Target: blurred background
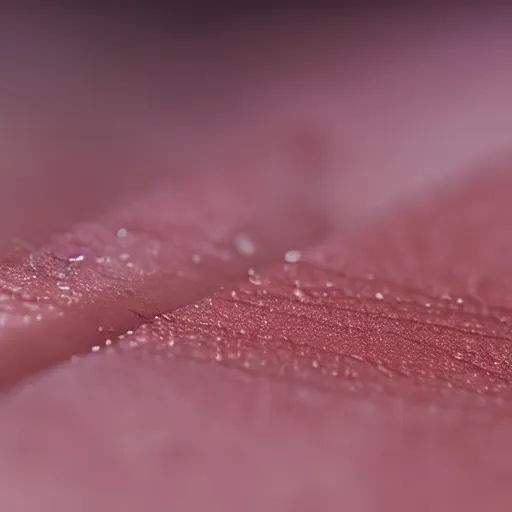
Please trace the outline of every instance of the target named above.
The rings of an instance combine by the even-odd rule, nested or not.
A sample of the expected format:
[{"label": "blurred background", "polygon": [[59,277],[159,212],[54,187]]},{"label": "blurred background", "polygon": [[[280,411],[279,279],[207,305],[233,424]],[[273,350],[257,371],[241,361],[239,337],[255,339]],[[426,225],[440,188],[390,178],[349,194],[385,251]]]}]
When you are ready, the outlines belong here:
[{"label": "blurred background", "polygon": [[[432,177],[461,169],[478,159],[491,158],[509,149],[512,130],[512,34],[509,12],[489,5],[424,7],[379,6],[369,3],[333,8],[317,4],[299,8],[282,5],[183,2],[164,7],[148,4],[136,7],[88,6],[58,7],[31,3],[2,6],[0,18],[0,126],[1,162],[0,213],[4,219],[0,233],[0,247],[5,251],[14,236],[38,245],[51,232],[111,208],[117,201],[187,167],[181,162],[202,156],[203,161],[222,148],[244,147],[259,133],[281,134],[299,125],[326,138],[330,187],[318,187],[321,202],[336,204],[352,200],[368,210],[377,199],[368,190],[379,189],[379,201],[386,201]],[[344,180],[343,166],[351,169],[349,182]],[[351,192],[340,199],[340,190],[349,187]],[[338,186],[332,186],[332,176],[339,176]]]}]

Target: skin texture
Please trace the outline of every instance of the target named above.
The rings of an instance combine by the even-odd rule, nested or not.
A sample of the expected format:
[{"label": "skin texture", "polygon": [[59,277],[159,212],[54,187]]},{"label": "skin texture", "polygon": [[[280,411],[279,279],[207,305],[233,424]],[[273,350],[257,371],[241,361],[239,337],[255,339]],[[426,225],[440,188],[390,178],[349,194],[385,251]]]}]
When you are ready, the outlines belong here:
[{"label": "skin texture", "polygon": [[[353,510],[360,511],[508,510],[511,502],[510,337],[510,241],[511,139],[512,43],[506,17],[469,15],[443,25],[392,22],[388,30],[373,22],[354,25],[341,36],[336,23],[298,21],[272,30],[256,24],[224,34],[202,46],[204,62],[188,66],[191,76],[213,77],[196,87],[209,88],[216,102],[186,100],[205,115],[203,130],[180,133],[183,151],[164,161],[162,140],[176,140],[153,109],[144,110],[152,128],[155,167],[177,169],[154,185],[119,197],[104,214],[87,214],[88,221],[38,243],[18,244],[4,257],[0,272],[2,291],[0,435],[0,505],[11,511],[118,510]],[[216,75],[206,64],[223,48]],[[254,48],[249,42],[264,31],[267,44]],[[193,55],[195,45],[183,46],[185,55]],[[223,122],[215,122],[215,112],[224,112]],[[230,75],[233,94],[223,87]],[[147,90],[141,85],[126,97]],[[290,56],[301,54],[300,67]]]}]

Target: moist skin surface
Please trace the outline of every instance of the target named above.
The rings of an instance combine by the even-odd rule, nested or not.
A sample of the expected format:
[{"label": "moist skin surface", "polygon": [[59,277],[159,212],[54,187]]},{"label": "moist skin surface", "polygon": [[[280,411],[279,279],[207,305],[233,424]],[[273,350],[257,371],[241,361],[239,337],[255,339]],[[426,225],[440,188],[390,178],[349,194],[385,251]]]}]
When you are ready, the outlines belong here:
[{"label": "moist skin surface", "polygon": [[[407,31],[378,45],[369,40],[356,48],[381,48],[379,58],[367,56],[350,82],[330,74],[340,54],[333,35],[326,33],[303,55],[318,67],[314,78],[290,66],[273,82],[268,79],[267,123],[250,116],[234,137],[236,123],[223,125],[222,144],[172,163],[183,171],[135,195],[36,247],[19,244],[1,261],[0,423],[0,506],[11,511],[124,510],[264,510],[449,511],[508,510],[512,499],[510,391],[510,295],[512,159],[507,155],[512,130],[506,99],[512,88],[509,36],[489,22],[481,26],[470,20],[455,33],[440,28],[432,39],[415,39]],[[279,65],[279,59],[266,61],[255,50],[254,82]],[[309,96],[291,85],[299,76],[308,84]],[[476,66],[494,72],[468,81]],[[309,105],[307,116],[297,105]]]}]

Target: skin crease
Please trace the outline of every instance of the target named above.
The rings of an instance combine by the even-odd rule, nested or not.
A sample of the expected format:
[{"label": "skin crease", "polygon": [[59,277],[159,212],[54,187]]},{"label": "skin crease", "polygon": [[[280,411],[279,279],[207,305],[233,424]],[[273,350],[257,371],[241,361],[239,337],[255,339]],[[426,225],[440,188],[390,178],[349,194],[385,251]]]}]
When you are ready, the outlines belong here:
[{"label": "skin crease", "polygon": [[[208,285],[182,303],[173,302],[174,287],[161,280],[165,293],[155,295],[144,314],[160,317],[120,338],[118,346],[57,366],[4,392],[0,403],[0,502],[5,510],[340,510],[507,510],[512,499],[510,447],[509,292],[510,159],[500,154],[511,147],[511,39],[502,18],[468,18],[454,26],[431,27],[421,39],[416,24],[399,32],[376,31],[374,40],[364,39],[373,24],[352,46],[353,73],[331,74],[346,48],[329,29],[310,46],[304,43],[302,68],[289,66],[274,74],[294,46],[283,44],[281,53],[268,62],[253,48],[254,72],[236,85],[251,83],[265,100],[263,113],[250,113],[229,146],[238,118],[221,126],[217,151],[188,161],[187,169],[207,160],[222,162],[234,151],[249,152],[242,166],[263,177],[252,186],[278,183],[276,198],[281,197],[289,172],[323,176],[302,185],[308,191],[310,211],[332,230],[320,243],[305,237],[300,229],[275,252],[255,238],[257,261],[242,262],[228,284],[215,266],[174,258],[184,242],[174,244],[167,259],[190,273],[200,266],[198,282],[225,283],[215,294]],[[211,186],[213,202],[194,194],[195,226],[218,222],[219,230],[242,216],[243,206]],[[94,264],[87,274],[82,266],[72,284],[80,288],[78,319],[87,317],[93,307],[84,298],[89,293],[105,298],[104,310],[119,301],[96,284],[85,286],[86,277],[99,275]],[[37,319],[26,328],[26,341],[54,347],[56,322],[39,331]],[[25,252],[11,254],[3,268],[26,277]],[[97,250],[106,254],[122,250],[116,237],[97,237]],[[188,254],[213,243],[200,232],[182,252]],[[60,255],[75,249],[64,234],[63,243],[45,242]],[[145,278],[128,284],[140,298],[149,294]],[[283,223],[289,235],[298,218],[280,213],[273,218]],[[301,248],[300,262],[285,264],[285,250]],[[136,242],[133,257],[139,268],[154,261],[136,253]],[[46,304],[62,307],[55,286]],[[257,209],[261,232],[272,223]],[[14,359],[15,367],[31,357],[32,349]],[[256,140],[261,158],[254,158],[249,140]],[[106,218],[115,219],[124,210],[115,205]],[[142,196],[141,205],[156,205],[151,196]],[[218,197],[225,199],[226,209],[215,210]],[[89,344],[75,332],[75,346]],[[156,224],[167,209],[145,222]],[[232,241],[238,225],[225,229]],[[10,305],[21,308],[24,299],[14,298]],[[72,354],[58,353],[48,364]],[[45,278],[39,275],[36,286],[45,287]],[[106,232],[121,228],[117,219]],[[14,345],[4,344],[4,359]],[[92,230],[108,224],[103,217]],[[240,190],[231,182],[226,190]]]}]

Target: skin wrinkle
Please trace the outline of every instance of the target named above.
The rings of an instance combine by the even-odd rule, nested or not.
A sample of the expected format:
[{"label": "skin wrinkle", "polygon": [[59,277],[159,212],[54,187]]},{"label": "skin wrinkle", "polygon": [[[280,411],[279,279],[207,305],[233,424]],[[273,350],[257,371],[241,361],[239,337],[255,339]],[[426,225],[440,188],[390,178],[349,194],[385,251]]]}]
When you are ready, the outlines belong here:
[{"label": "skin wrinkle", "polygon": [[[438,331],[451,330],[466,337],[471,334],[477,334],[479,338],[486,338],[500,342],[512,340],[508,337],[501,337],[489,335],[472,331],[466,331],[443,324],[437,324],[430,321],[426,322],[419,320],[415,320],[401,316],[388,317],[387,315],[377,314],[367,311],[362,312],[351,308],[345,308],[334,305],[337,311],[354,315],[373,318],[377,323],[386,323],[385,320],[395,319],[399,319],[401,324],[413,323],[417,324],[421,327],[432,327],[438,335]],[[311,322],[316,325],[320,325],[328,331],[333,331],[340,327],[339,323],[328,322],[324,317],[319,318],[306,315],[304,317],[306,321]],[[422,345],[421,341],[417,339],[401,335],[395,330],[385,330],[381,329],[380,332],[389,335],[397,336],[412,343]],[[350,325],[350,330],[358,332],[367,335],[367,329]],[[193,332],[195,327],[194,321],[184,321],[186,329]],[[493,372],[478,365],[478,364],[467,361],[465,362],[484,372]],[[280,312],[281,316],[289,316],[291,321],[297,316],[293,314]],[[453,358],[452,352],[442,348],[439,348],[440,351]],[[497,374],[493,374],[498,380],[509,381]],[[262,308],[268,312],[272,308],[258,305],[257,308]],[[308,309],[315,308],[314,304],[308,303]],[[256,305],[241,301],[237,302],[252,306]],[[232,301],[232,299],[227,298],[228,303]],[[202,325],[208,325],[205,321]],[[225,314],[224,317],[230,316]],[[219,300],[223,300],[221,296]],[[266,312],[262,316],[266,316]],[[328,352],[324,349],[323,352]]]}]

